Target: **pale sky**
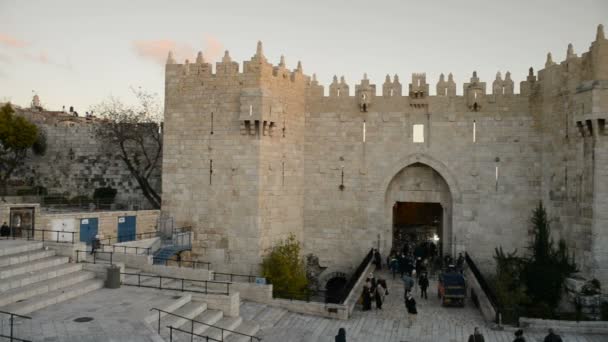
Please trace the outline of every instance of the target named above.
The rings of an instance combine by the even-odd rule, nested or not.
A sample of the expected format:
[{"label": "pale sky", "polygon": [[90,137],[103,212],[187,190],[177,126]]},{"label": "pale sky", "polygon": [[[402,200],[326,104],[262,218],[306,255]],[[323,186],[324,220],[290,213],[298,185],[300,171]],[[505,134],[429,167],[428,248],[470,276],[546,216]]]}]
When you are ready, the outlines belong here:
[{"label": "pale sky", "polygon": [[164,61],[169,47],[173,49],[181,63],[186,57],[193,61],[198,50],[203,50],[207,61],[217,62],[226,48],[237,62],[249,60],[254,53],[257,40],[263,40],[265,54],[273,64],[278,64],[280,55],[285,54],[287,66],[293,70],[300,59],[306,74],[316,73],[320,82],[327,87],[334,75],[344,75],[353,92],[365,71],[380,90],[386,74],[398,74],[406,94],[412,72],[426,72],[432,95],[440,73],[453,73],[460,95],[463,83],[469,79],[473,70],[477,70],[480,78],[490,84],[498,71],[511,71],[517,90],[519,82],[524,79],[530,66],[537,70],[544,66],[547,52],[551,51],[555,62],[564,60],[568,43],[573,43],[577,55],[587,50],[595,37],[597,25],[601,23],[608,28],[608,0],[457,0],[333,1],[329,0],[231,1],[125,1],[54,0],[50,1],[0,0],[0,103],[9,100],[17,105],[29,106],[34,90],[46,108],[54,111],[72,105],[82,114],[92,106],[112,95],[131,102],[130,87],[141,87],[164,96]]}]

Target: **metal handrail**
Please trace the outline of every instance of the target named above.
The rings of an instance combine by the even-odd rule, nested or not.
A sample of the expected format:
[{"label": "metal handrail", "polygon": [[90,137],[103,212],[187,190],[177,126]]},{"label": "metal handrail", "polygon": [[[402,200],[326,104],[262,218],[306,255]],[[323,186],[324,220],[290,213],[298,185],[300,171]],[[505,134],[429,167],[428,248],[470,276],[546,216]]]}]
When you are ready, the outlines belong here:
[{"label": "metal handrail", "polygon": [[486,295],[495,311],[497,316],[497,321],[500,314],[501,309],[498,303],[497,297],[496,296],[492,289],[489,285],[468,253],[465,252],[465,261],[469,268],[472,272],[480,286]]},{"label": "metal handrail", "polygon": [[[192,264],[190,268],[194,269],[198,269],[200,267],[196,267],[196,265],[205,265],[207,270],[210,270],[210,266],[211,264],[212,263],[208,262],[189,260],[175,260],[168,258],[156,257],[156,256],[152,258],[155,261],[163,261],[165,266],[168,266],[168,262],[171,261],[178,263],[178,267],[185,267],[187,266],[182,266],[182,263],[188,264],[188,263]],[[216,280],[215,278],[212,280]]]},{"label": "metal handrail", "polygon": [[214,339],[208,336],[205,336],[186,331],[179,328],[176,328],[172,326],[168,326],[166,327],[170,329],[169,340],[171,342],[173,342],[173,330],[174,330],[191,335],[190,336],[192,341],[194,336],[205,339],[205,342],[210,342],[208,341],[217,342],[222,342],[222,341]]},{"label": "metal handrail", "polygon": [[[21,233],[25,232],[27,236],[16,236],[14,227],[12,227],[9,236],[2,236],[1,239],[23,239],[35,241],[40,241],[45,242],[45,241],[61,243],[68,243],[75,244],[75,236],[76,232],[59,230],[37,229],[22,229]],[[72,238],[68,241],[60,241],[60,234],[70,234]],[[56,233],[56,238],[49,239],[45,239],[45,232]],[[41,237],[37,236],[36,232],[42,232]]]},{"label": "metal handrail", "polygon": [[250,338],[250,341],[254,341],[254,339],[257,341],[261,341],[262,339],[258,337],[227,329],[217,326],[199,321],[183,316],[167,311],[157,308],[153,308],[149,311],[157,310],[159,314],[158,330],[157,333],[160,334],[161,321],[161,313],[168,314],[179,318],[188,320],[192,323],[196,323],[204,325],[213,328],[220,329],[222,338],[220,341],[224,341],[224,331],[248,337]]},{"label": "metal handrail", "polygon": [[340,291],[340,299],[339,304],[343,304],[352,290],[363,273],[368,264],[372,261],[373,255],[373,249],[371,249],[353,274],[349,280]]},{"label": "metal handrail", "polygon": [[28,342],[32,342],[29,340],[21,339],[14,336],[14,317],[17,317],[31,320],[31,317],[27,316],[25,316],[13,313],[4,311],[0,311],[1,315],[2,314],[10,315],[9,322],[10,320],[10,331],[8,336],[6,335],[0,334],[0,337],[7,338],[11,341]]},{"label": "metal handrail", "polygon": [[[128,284],[123,282],[123,285],[141,287],[170,290],[186,292],[190,292],[206,294],[210,294],[230,295],[230,285],[233,283],[227,282],[222,282],[206,280],[200,280],[183,278],[171,277],[159,275],[154,275],[137,273],[121,272],[121,275],[133,276],[137,276],[138,278],[137,284]],[[159,285],[157,286],[147,285],[141,284],[141,276],[148,278],[159,278]],[[185,288],[185,282],[200,283],[204,283],[204,291],[201,291],[193,289],[189,289]],[[181,282],[181,288],[163,287],[163,279],[167,279]],[[215,284],[226,285],[226,292],[209,292],[209,284]]]},{"label": "metal handrail", "polygon": [[[76,263],[82,262],[85,263],[90,263],[86,258],[86,254],[91,252],[84,250],[77,250],[76,253]],[[91,263],[96,264],[97,262],[97,253],[106,254],[110,254],[110,258],[109,262],[112,266],[113,264],[113,252],[97,251],[96,251],[92,253],[93,257],[93,262]],[[81,261],[79,257],[80,253],[85,253],[85,256]],[[101,260],[107,261],[108,260],[100,259]]]},{"label": "metal handrail", "polygon": [[[129,254],[131,253],[127,253],[127,249],[135,249],[135,255],[150,255],[150,252],[151,248],[149,247],[140,247],[134,246],[118,245],[100,244],[100,248],[103,252],[105,249],[105,247],[111,247],[113,253],[119,253],[121,252],[116,252],[116,249],[123,249],[122,253],[125,254]],[[139,253],[140,249],[144,251],[144,253]]]},{"label": "metal handrail", "polygon": [[214,270],[213,277],[214,279],[212,280],[217,280],[216,277],[218,275],[225,276],[229,276],[230,280],[229,281],[233,282],[233,278],[236,277],[246,277],[248,283],[255,283],[255,279],[259,276],[253,275],[246,275],[229,273],[215,272]]},{"label": "metal handrail", "polygon": [[[111,241],[112,241],[112,239],[116,240],[116,243],[119,243],[119,239],[124,238],[128,238],[135,237],[135,242],[137,240],[142,240],[144,236],[148,235],[152,236],[147,238],[156,237],[160,235],[160,231],[155,231],[149,232],[145,232],[134,234],[128,234],[117,236],[113,236],[101,239],[100,238],[100,243],[101,243],[107,240],[107,243],[104,245],[113,245]],[[124,242],[128,242],[129,241],[124,241]],[[130,241],[134,241],[134,240],[130,240]]]}]

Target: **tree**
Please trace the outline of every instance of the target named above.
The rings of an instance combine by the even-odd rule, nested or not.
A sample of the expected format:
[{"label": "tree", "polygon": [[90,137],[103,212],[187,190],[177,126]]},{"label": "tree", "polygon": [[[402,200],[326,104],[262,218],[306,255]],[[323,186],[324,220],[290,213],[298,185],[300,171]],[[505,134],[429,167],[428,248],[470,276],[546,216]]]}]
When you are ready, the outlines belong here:
[{"label": "tree", "polygon": [[498,303],[502,309],[502,318],[503,322],[517,322],[518,315],[524,306],[529,305],[529,298],[526,293],[526,288],[521,278],[524,261],[521,257],[516,257],[517,249],[510,253],[504,253],[501,246],[500,248],[495,248],[496,276],[493,283],[495,290]]},{"label": "tree", "polygon": [[304,299],[306,295],[308,280],[306,276],[306,270],[303,259],[300,257],[301,247],[293,234],[290,234],[287,239],[283,240],[277,245],[273,247],[263,261],[262,266],[262,275],[272,283],[273,287],[273,294],[277,297],[299,299]]},{"label": "tree", "polygon": [[0,180],[2,193],[5,194],[7,190],[7,185],[8,181],[15,169],[22,165],[27,156],[27,152],[36,142],[38,138],[38,127],[23,117],[14,115],[14,110],[10,104],[5,104],[0,110]]},{"label": "tree", "polygon": [[117,154],[138,184],[142,192],[153,208],[160,208],[161,202],[161,196],[150,183],[151,177],[160,171],[162,154],[162,135],[159,128],[162,111],[156,96],[139,89],[132,89],[138,102],[135,106],[127,105],[115,98],[111,98],[95,107],[95,111],[102,117],[106,118],[107,122],[99,125],[96,131],[97,136],[111,152]]},{"label": "tree", "polygon": [[545,210],[541,201],[534,211],[531,220],[534,233],[534,238],[530,246],[531,255],[526,262],[524,273],[525,280],[529,295],[538,308],[548,308],[552,311],[558,306],[566,278],[577,271],[574,261],[570,261],[568,257],[568,249],[564,240],[560,240],[556,250],[554,243],[550,236],[550,228]]}]

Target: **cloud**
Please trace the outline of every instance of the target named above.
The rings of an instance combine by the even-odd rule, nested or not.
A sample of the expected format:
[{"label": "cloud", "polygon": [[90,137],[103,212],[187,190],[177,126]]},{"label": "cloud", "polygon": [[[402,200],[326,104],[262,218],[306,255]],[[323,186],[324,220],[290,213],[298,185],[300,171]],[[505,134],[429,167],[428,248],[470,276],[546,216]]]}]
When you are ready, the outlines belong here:
[{"label": "cloud", "polygon": [[135,51],[140,57],[151,60],[157,63],[164,64],[167,58],[168,52],[172,51],[176,60],[184,58],[192,59],[195,55],[194,48],[186,44],[182,44],[178,45],[175,41],[169,40],[152,40],[150,41],[134,41],[133,44]]},{"label": "cloud", "polygon": [[224,47],[216,38],[210,35],[206,34],[204,36],[205,44],[205,48],[203,52],[205,58],[207,62],[213,62],[217,60],[223,54]]},{"label": "cloud", "polygon": [[28,45],[26,42],[22,41],[10,36],[7,34],[0,33],[0,44],[5,45],[12,48],[23,48],[27,46]]},{"label": "cloud", "polygon": [[[131,42],[133,47],[138,56],[155,62],[164,65],[169,51],[173,52],[174,57],[178,62],[182,62],[187,59],[194,63],[196,56],[196,49],[190,45],[185,43],[181,43],[171,40],[140,40]],[[223,49],[223,45],[213,36],[205,34],[203,38],[205,48],[203,51],[204,57],[207,62],[212,62],[216,60],[222,55]]]},{"label": "cloud", "polygon": [[40,51],[39,53],[35,53],[25,52],[20,55],[25,59],[33,62],[52,66],[70,71],[73,70],[71,63],[67,62],[63,63],[58,61],[53,58],[49,57],[48,53],[44,51]]}]

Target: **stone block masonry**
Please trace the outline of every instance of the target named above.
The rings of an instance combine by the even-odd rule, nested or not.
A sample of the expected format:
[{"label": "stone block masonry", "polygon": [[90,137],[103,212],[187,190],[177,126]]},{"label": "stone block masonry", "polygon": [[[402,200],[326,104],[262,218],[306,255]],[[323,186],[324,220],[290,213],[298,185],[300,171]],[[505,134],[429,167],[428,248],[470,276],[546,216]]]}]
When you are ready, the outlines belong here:
[{"label": "stone block masonry", "polygon": [[490,85],[474,72],[459,96],[453,76],[441,76],[431,97],[425,73],[414,73],[406,91],[397,76],[387,76],[382,87],[376,87],[365,75],[361,83],[351,87],[344,78],[334,77],[327,93],[314,76],[306,76],[300,63],[292,70],[287,69],[284,57],[276,66],[267,62],[260,42],[254,56],[241,67],[227,53],[214,69],[200,55],[196,62],[179,64],[169,55],[166,67],[163,179],[163,212],[174,217],[178,225],[193,225],[195,232],[194,254],[219,269],[255,275],[265,251],[292,232],[303,244],[305,253],[315,253],[326,272],[351,272],[371,247],[378,247],[385,256],[393,246],[393,206],[399,202],[440,203],[442,210],[440,229],[442,252],[452,254],[467,250],[477,257],[483,271],[492,271],[494,247],[523,251],[530,241],[529,216],[541,199],[548,209],[555,239],[565,238],[585,274],[608,284],[605,220],[608,207],[608,189],[605,123],[608,111],[608,45],[601,24],[589,50],[578,57],[570,45],[564,61],[556,64],[550,54],[538,74],[531,69],[516,95],[511,73],[498,74]]}]

